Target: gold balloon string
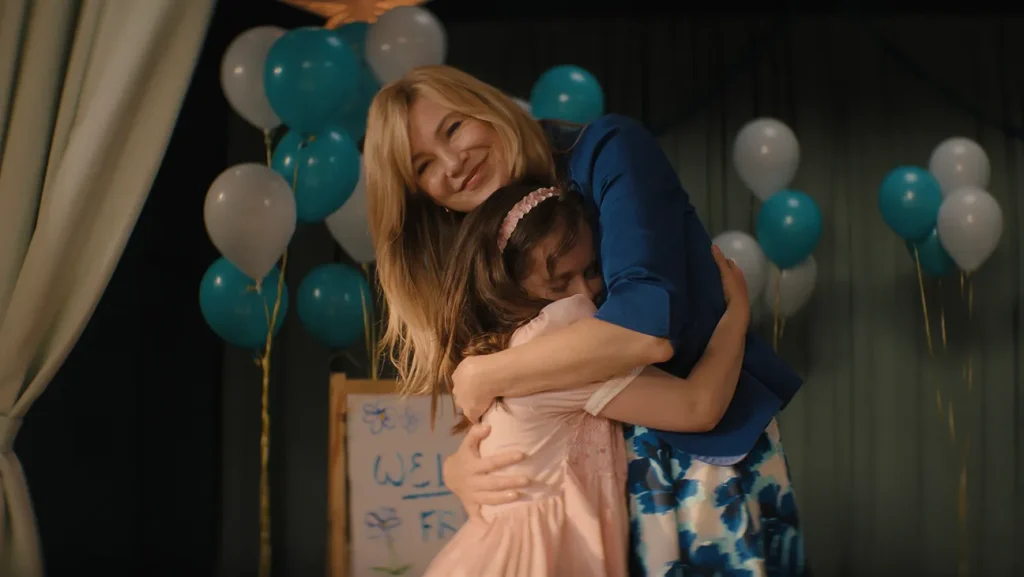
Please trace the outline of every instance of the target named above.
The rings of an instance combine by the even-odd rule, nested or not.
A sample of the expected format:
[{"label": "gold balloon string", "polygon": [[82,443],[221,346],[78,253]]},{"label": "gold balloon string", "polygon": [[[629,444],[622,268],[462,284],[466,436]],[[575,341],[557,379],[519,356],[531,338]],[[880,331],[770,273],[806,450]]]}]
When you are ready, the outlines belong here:
[{"label": "gold balloon string", "polygon": [[259,577],[269,577],[271,568],[271,525],[269,471],[270,441],[269,392],[270,376],[270,364],[274,331],[282,300],[285,274],[287,262],[287,252],[282,255],[275,299],[272,315],[263,301],[268,320],[268,331],[264,353],[260,361],[262,372],[261,407],[260,466],[259,500],[260,504],[260,520]]},{"label": "gold balloon string", "polygon": [[[370,369],[371,380],[378,380],[378,370],[377,343],[374,319],[371,307],[371,303],[364,291],[360,287],[360,293],[362,306],[364,329],[364,336]],[[366,276],[368,285],[370,284],[370,272],[368,263],[363,263],[362,268]]]},{"label": "gold balloon string", "polygon": [[[272,553],[269,472],[270,440],[269,392],[272,346],[276,324],[282,301],[287,260],[287,250],[281,257],[275,300],[272,312],[263,299],[268,328],[264,352],[259,364],[262,370],[261,407],[260,464],[259,501],[259,577],[269,577],[271,570]],[[269,168],[272,161],[271,134],[269,130],[264,130],[264,141],[267,164]],[[262,292],[258,281],[257,290]]]},{"label": "gold balloon string", "polygon": [[[261,405],[260,464],[259,503],[260,512],[259,519],[259,577],[270,577],[272,562],[271,519],[269,473],[270,435],[269,392],[272,345],[278,316],[282,304],[288,255],[286,248],[281,257],[274,304],[272,312],[264,301],[264,308],[268,324],[268,331],[263,355],[259,362],[262,372]],[[271,132],[264,130],[264,142],[268,168],[272,163]],[[298,174],[298,162],[296,164],[293,174],[292,190],[296,189]]]},{"label": "gold balloon string", "polygon": [[[960,470],[957,497],[957,518],[959,533],[959,538],[957,575],[965,577],[970,573],[969,525],[968,518],[968,467],[971,444],[970,431],[965,437],[964,448],[960,456]],[[967,347],[967,359],[964,368],[964,377],[969,394],[973,388],[973,280],[970,274],[961,272],[961,298],[966,297],[968,318],[967,329],[968,340]],[[951,435],[955,440],[955,431],[953,421],[953,408],[951,403],[950,408],[950,425]]]},{"label": "gold balloon string", "polygon": [[926,295],[924,288],[923,275],[920,263],[918,250],[915,245],[914,253],[915,263],[919,285],[926,337],[929,354],[932,358],[934,356],[932,340],[930,332],[930,324],[928,312]]},{"label": "gold balloon string", "polygon": [[968,274],[966,279],[967,285],[968,334],[971,341],[968,345],[968,356],[965,371],[965,378],[968,392],[971,392],[973,388],[973,303],[974,299],[973,282],[973,278]]},{"label": "gold balloon string", "polygon": [[939,301],[940,313],[940,320],[941,338],[944,352],[947,350],[947,337],[946,322],[944,310],[943,287],[941,278],[938,282]]},{"label": "gold balloon string", "polygon": [[[940,322],[941,338],[943,347],[943,351],[946,351],[948,342],[947,335],[946,322],[944,309],[943,286],[941,278],[938,282],[939,303],[940,313]],[[935,390],[936,404],[939,419],[941,420],[943,416],[943,402],[941,382],[937,379],[933,379],[934,386]]]},{"label": "gold balloon string", "polygon": [[[968,307],[969,321],[973,323],[972,316],[973,318],[973,300],[974,302],[973,280],[969,278],[968,281]],[[968,365],[967,384],[969,393],[973,387],[973,347],[971,347],[968,359]]]},{"label": "gold balloon string", "polygon": [[773,349],[778,352],[778,345],[781,334],[781,327],[779,311],[780,304],[781,270],[775,266],[775,276],[774,280],[775,288],[775,292],[773,308]]}]

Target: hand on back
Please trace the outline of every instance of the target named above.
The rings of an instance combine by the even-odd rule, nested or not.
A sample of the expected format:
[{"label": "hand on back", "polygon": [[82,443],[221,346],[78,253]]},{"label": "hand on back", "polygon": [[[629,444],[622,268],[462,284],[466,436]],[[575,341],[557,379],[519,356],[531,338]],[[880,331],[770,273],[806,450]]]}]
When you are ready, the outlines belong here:
[{"label": "hand on back", "polygon": [[723,289],[728,311],[735,315],[745,315],[749,323],[750,303],[747,284],[743,272],[737,264],[726,257],[717,246],[712,245],[712,253],[720,271]]},{"label": "hand on back", "polygon": [[505,476],[491,473],[521,461],[525,458],[525,454],[518,451],[508,451],[482,458],[480,451],[480,442],[490,434],[490,427],[478,424],[473,426],[467,433],[458,450],[444,461],[443,472],[445,483],[461,501],[468,514],[472,517],[478,517],[480,505],[498,505],[514,501],[520,496],[517,490],[527,486],[531,480],[520,475]]}]

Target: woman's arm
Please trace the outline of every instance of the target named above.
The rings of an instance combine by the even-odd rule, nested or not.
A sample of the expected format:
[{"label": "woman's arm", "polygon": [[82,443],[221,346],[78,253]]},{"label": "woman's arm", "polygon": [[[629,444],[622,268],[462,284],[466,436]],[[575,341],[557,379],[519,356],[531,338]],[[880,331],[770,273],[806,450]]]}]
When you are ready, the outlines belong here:
[{"label": "woman's arm", "polygon": [[504,396],[518,397],[548,390],[571,388],[582,382],[600,382],[637,366],[670,360],[692,319],[686,291],[687,228],[684,220],[693,210],[675,172],[653,136],[636,121],[610,114],[587,127],[573,150],[570,169],[575,179],[584,183],[583,195],[590,195],[599,214],[601,259],[608,295],[597,316],[499,353],[466,359],[453,376],[456,398],[470,419],[479,418],[478,409],[463,404],[476,398]]},{"label": "woman's arm", "polygon": [[643,334],[593,317],[574,323],[551,334],[538,337],[520,346],[510,348],[498,353],[467,358],[458,367],[453,376],[456,397],[462,410],[468,410],[462,403],[468,399],[467,391],[473,389],[481,392],[472,396],[490,400],[500,396],[521,397],[545,391],[578,387],[582,383],[603,381],[630,368],[666,362],[672,355],[672,348],[668,340]]},{"label": "woman's arm", "polygon": [[610,400],[598,413],[602,417],[665,431],[701,433],[713,430],[722,418],[733,396],[740,375],[749,319],[741,312],[731,306],[718,325],[703,356],[686,379],[679,378],[653,367],[647,367],[637,377]]}]

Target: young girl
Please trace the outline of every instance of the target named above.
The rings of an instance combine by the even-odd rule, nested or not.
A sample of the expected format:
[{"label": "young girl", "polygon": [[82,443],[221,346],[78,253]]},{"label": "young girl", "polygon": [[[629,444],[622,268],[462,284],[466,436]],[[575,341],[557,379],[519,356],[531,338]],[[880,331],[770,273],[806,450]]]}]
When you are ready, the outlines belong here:
[{"label": "young girl", "polygon": [[[617,420],[670,431],[703,432],[713,428],[727,408],[740,374],[749,313],[745,282],[739,270],[715,250],[729,306],[702,357],[686,380],[652,367],[640,367],[602,383],[580,383],[578,388],[498,401],[483,417],[493,432],[481,445],[483,455],[515,449],[528,455],[513,470],[535,480],[512,504],[482,506],[437,556],[425,574],[429,577],[553,577],[558,576],[619,577],[627,575],[629,516],[623,496],[627,471],[623,438]],[[465,218],[455,242],[443,284],[446,300],[436,321],[438,342],[444,353],[436,364],[435,406],[440,393],[450,391],[452,370],[468,355],[485,354],[520,345],[539,336],[593,316],[602,284],[593,249],[593,236],[578,198],[555,189],[512,184],[499,190]],[[686,498],[689,487],[680,487],[678,498]],[[720,522],[712,516],[706,524]],[[465,420],[456,429],[468,427]]]}]

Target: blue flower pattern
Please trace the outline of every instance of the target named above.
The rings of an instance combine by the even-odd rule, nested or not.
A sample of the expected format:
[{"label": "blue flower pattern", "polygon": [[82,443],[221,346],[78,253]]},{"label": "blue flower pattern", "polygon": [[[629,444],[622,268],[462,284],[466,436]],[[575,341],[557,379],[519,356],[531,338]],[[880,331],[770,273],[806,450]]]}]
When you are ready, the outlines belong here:
[{"label": "blue flower pattern", "polygon": [[392,507],[381,507],[374,511],[367,512],[364,521],[370,532],[370,539],[376,539],[382,537],[390,537],[390,532],[401,525],[401,520],[398,516],[396,509]]},{"label": "blue flower pattern", "polygon": [[419,414],[407,407],[402,416],[402,426],[409,435],[415,434],[419,424]]},{"label": "blue flower pattern", "polygon": [[393,430],[395,426],[390,408],[386,406],[381,406],[380,401],[363,404],[363,422],[368,423],[371,434],[376,435],[380,433],[384,430]]},{"label": "blue flower pattern", "polygon": [[649,576],[682,577],[802,577],[808,574],[794,493],[790,484],[788,469],[777,426],[773,421],[744,460],[731,467],[714,466],[701,462],[661,441],[652,431],[640,426],[625,426],[629,462],[627,488],[631,519],[630,575],[634,577]]}]

